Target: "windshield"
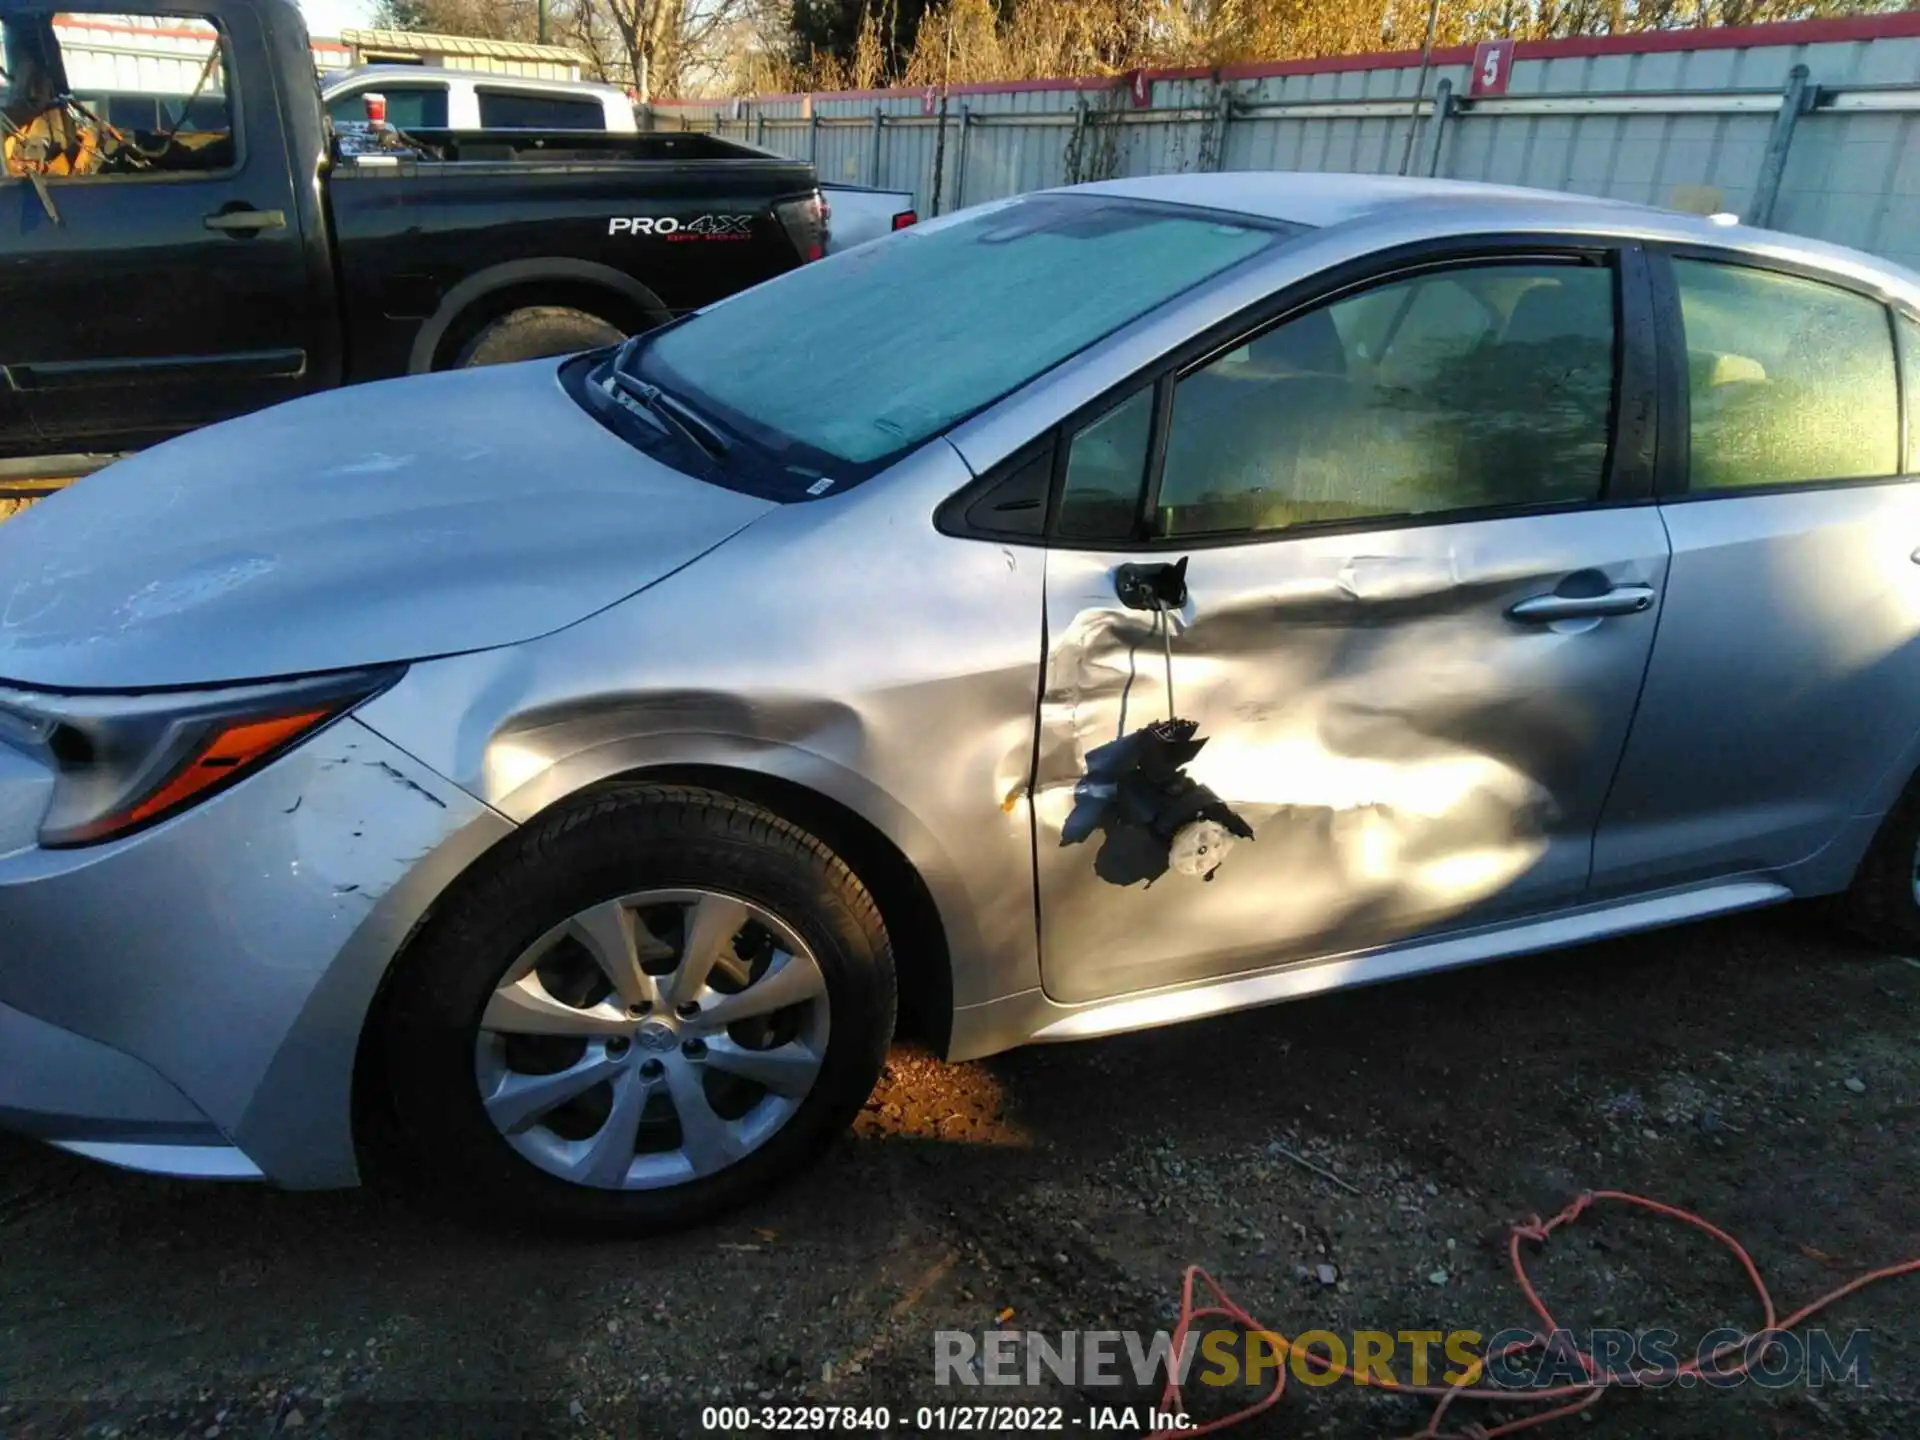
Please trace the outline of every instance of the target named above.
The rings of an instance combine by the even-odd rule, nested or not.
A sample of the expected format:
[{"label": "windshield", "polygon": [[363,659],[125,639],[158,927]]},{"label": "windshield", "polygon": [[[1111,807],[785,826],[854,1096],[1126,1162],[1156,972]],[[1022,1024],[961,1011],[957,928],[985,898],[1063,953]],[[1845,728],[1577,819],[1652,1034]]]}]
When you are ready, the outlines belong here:
[{"label": "windshield", "polygon": [[1104,196],[1042,195],[863,246],[748,290],[651,337],[636,358],[640,375],[776,454],[802,489],[807,473],[845,481],[870,472],[1208,277],[1298,234],[1303,227]]}]

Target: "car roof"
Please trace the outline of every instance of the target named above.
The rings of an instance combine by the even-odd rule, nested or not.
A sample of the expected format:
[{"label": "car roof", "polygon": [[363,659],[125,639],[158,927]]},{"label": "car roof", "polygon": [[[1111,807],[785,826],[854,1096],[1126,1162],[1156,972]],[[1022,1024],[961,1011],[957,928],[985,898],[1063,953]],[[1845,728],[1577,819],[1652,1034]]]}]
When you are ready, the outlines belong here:
[{"label": "car roof", "polygon": [[1880,257],[1804,236],[1756,228],[1740,222],[1621,200],[1551,190],[1451,180],[1327,172],[1245,171],[1191,173],[1125,178],[1072,187],[1075,192],[1104,194],[1226,211],[1320,228],[1400,219],[1425,222],[1433,230],[1478,230],[1488,223],[1529,229],[1564,226],[1571,230],[1755,252],[1849,273],[1897,289],[1912,303],[1920,303],[1920,276]]},{"label": "car roof", "polygon": [[1118,179],[1075,188],[1090,191],[1224,210],[1325,228],[1398,208],[1444,204],[1481,203],[1506,207],[1553,207],[1556,214],[1566,207],[1618,211],[1628,218],[1644,218],[1654,207],[1548,190],[1473,182],[1379,175],[1319,172],[1248,171],[1191,173]]},{"label": "car roof", "polygon": [[365,78],[421,79],[471,82],[489,86],[511,89],[518,88],[610,94],[625,98],[625,91],[618,86],[601,82],[567,80],[443,67],[378,62],[328,71],[322,78],[323,88],[331,90]]}]

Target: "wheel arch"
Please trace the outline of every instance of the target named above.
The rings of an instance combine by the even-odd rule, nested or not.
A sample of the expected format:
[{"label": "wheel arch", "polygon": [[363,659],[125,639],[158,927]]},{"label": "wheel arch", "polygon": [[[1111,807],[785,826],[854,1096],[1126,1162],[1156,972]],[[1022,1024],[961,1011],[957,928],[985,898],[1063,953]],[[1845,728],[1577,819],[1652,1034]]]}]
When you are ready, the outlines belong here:
[{"label": "wheel arch", "polygon": [[637,783],[682,784],[718,791],[759,806],[813,834],[839,855],[869,889],[878,905],[894,952],[901,1005],[901,1030],[945,1054],[952,1028],[953,984],[948,938],[938,905],[918,868],[884,830],[849,804],[799,782],[762,771],[711,763],[679,763],[637,767],[609,775],[561,803],[571,803],[584,796]]},{"label": "wheel arch", "polygon": [[953,1027],[954,983],[950,937],[932,888],[899,842],[854,805],[815,786],[746,765],[709,760],[660,760],[608,769],[584,783],[542,796],[534,806],[501,805],[516,827],[473,852],[424,909],[393,953],[363,1014],[353,1069],[352,1128],[363,1174],[383,1171],[382,1145],[389,1133],[382,1095],[379,1048],[367,1039],[377,1032],[391,986],[415,937],[459,890],[464,879],[523,827],[607,790],[642,783],[691,785],[721,792],[759,806],[812,833],[841,856],[874,896],[894,950],[901,1011],[899,1028],[944,1056],[949,1047]]},{"label": "wheel arch", "polygon": [[617,269],[596,262],[563,256],[510,261],[475,272],[456,283],[416,334],[409,354],[408,373],[419,374],[442,368],[454,351],[488,322],[513,309],[536,304],[565,305],[586,310],[631,331],[651,327],[672,317],[664,301],[645,284]]}]

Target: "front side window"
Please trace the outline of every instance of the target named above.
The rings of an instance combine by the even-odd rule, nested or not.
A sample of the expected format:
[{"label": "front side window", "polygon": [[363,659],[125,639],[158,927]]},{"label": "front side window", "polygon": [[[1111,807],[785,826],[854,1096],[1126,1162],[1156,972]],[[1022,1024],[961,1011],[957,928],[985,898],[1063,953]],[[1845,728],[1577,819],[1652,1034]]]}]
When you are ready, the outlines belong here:
[{"label": "front side window", "polygon": [[723,301],[650,339],[637,355],[641,377],[710,411],[728,427],[751,436],[802,478],[824,466],[835,476],[870,469],[921,443],[1199,283],[1283,242],[1300,228],[1109,197],[1042,195],[923,227],[807,265]]},{"label": "front side window", "polygon": [[1076,434],[1070,447],[1057,532],[1062,538],[1089,540],[1123,538],[1131,534],[1138,516],[1147,461],[1154,391],[1150,388],[1138,391]]},{"label": "front side window", "polygon": [[216,26],[200,16],[63,13],[13,13],[0,32],[0,114],[0,148],[7,177],[59,179],[205,173],[230,169],[235,162],[235,139],[226,47]]},{"label": "front side window", "polygon": [[1874,300],[1825,284],[1761,270],[1706,261],[1673,261],[1684,323],[1690,411],[1689,489],[1696,492],[1893,475],[1899,468],[1899,407],[1892,335],[1886,309]]},{"label": "front side window", "polygon": [[[1541,507],[1595,500],[1603,487],[1615,383],[1613,272],[1591,264],[1515,263],[1447,269],[1388,283],[1307,312],[1249,340],[1176,382],[1154,524],[1157,537],[1273,532],[1316,523],[1428,516],[1498,507]],[[1063,524],[1082,504],[1070,466],[1061,511]]]},{"label": "front side window", "polygon": [[598,102],[549,95],[482,88],[478,93],[479,120],[483,129],[604,130],[604,111]]},{"label": "front side window", "polygon": [[400,130],[445,129],[448,125],[448,92],[444,86],[393,84],[383,82],[365,87],[327,102],[328,113],[335,123],[363,123],[367,120],[365,98],[369,93],[385,95],[387,103],[387,122]]}]

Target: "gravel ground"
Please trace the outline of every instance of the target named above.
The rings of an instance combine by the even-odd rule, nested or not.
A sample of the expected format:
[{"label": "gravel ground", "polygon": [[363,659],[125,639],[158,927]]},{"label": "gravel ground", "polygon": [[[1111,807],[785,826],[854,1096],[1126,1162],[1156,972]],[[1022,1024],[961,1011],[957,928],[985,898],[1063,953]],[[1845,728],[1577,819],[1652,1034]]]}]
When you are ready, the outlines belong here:
[{"label": "gravel ground", "polygon": [[[1842,944],[1804,913],[1782,911],[1101,1042],[1035,1049],[955,1068],[900,1048],[855,1134],[808,1177],[709,1229],[653,1242],[609,1244],[464,1229],[384,1193],[303,1194],[171,1183],[110,1171],[22,1142],[0,1139],[0,1431],[10,1436],[697,1435],[707,1403],[921,1406],[983,1397],[931,1383],[935,1330],[1170,1327],[1183,1265],[1201,1262],[1273,1329],[1500,1329],[1529,1319],[1506,1268],[1506,1223],[1556,1209],[1585,1187],[1622,1187],[1699,1210],[1746,1242],[1785,1310],[1864,1269],[1919,1253],[1920,964]],[[1845,1300],[1829,1326],[1871,1332],[1869,1385],[1624,1394],[1538,1433],[1612,1437],[1911,1437],[1920,1431],[1920,1276]],[[1703,1239],[1610,1212],[1558,1234],[1533,1267],[1567,1324],[1668,1325],[1686,1337],[1755,1315],[1738,1268]],[[1278,1407],[1234,1432],[1250,1436],[1399,1436],[1420,1430],[1426,1408],[1379,1392],[1292,1385]],[[1063,1404],[1073,1432],[1092,1406],[1147,1402],[1147,1392],[1041,1387],[985,1393],[988,1399]],[[1209,1390],[1193,1409],[1219,1415],[1244,1396]]]}]

